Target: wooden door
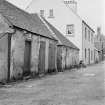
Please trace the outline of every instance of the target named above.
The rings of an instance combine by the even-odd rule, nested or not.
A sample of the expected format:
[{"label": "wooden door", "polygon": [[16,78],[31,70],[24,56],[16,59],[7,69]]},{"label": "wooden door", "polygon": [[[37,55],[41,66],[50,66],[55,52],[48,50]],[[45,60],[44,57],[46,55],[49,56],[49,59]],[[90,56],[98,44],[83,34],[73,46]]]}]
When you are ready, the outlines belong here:
[{"label": "wooden door", "polygon": [[54,44],[49,44],[49,68],[48,66],[49,70],[53,71],[55,68],[55,55],[56,49]]},{"label": "wooden door", "polygon": [[25,41],[25,46],[24,59],[24,76],[26,76],[30,74],[30,68],[31,54],[31,41]]},{"label": "wooden door", "polygon": [[45,50],[46,46],[44,41],[41,41],[40,44],[39,57],[39,74],[41,74],[45,72]]}]

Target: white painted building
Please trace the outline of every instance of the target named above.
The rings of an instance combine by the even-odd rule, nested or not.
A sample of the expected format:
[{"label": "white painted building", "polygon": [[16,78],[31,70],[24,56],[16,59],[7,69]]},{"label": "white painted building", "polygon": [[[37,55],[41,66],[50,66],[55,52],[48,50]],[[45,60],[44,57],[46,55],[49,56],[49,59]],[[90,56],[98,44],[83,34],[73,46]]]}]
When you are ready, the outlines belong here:
[{"label": "white painted building", "polygon": [[[94,32],[82,19],[77,13],[77,2],[74,0],[33,0],[26,9],[28,12],[33,13],[38,13],[42,16],[46,18],[46,20],[50,23],[64,35],[80,49],[79,59],[84,61],[86,64],[90,63],[94,63],[94,59],[92,58],[94,55],[94,43],[90,41],[92,39],[93,41]],[[84,36],[85,36],[85,34],[84,30],[86,26],[88,31],[89,30],[91,34],[87,33],[87,37],[88,35],[90,39],[88,40],[86,40]],[[85,48],[90,49],[90,52],[86,51],[85,52]],[[91,36],[92,34],[92,37]]]}]

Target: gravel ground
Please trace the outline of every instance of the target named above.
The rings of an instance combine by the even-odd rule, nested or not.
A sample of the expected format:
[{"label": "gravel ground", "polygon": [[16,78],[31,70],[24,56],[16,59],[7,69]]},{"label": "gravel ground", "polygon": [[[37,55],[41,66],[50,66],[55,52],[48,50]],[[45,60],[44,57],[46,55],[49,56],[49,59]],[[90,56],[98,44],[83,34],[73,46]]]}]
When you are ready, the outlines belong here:
[{"label": "gravel ground", "polygon": [[0,105],[105,105],[105,62],[102,62],[102,63],[90,66],[86,68],[72,71],[68,70],[62,73],[57,73],[59,74],[46,76],[43,78],[34,80],[30,80],[26,82],[22,82],[15,84],[5,86],[7,87],[1,88],[0,89]]}]

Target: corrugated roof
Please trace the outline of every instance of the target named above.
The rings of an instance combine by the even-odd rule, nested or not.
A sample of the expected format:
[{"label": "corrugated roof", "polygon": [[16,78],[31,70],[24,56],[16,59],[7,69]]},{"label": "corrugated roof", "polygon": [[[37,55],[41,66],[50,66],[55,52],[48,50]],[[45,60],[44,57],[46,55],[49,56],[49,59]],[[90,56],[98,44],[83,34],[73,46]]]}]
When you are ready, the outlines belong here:
[{"label": "corrugated roof", "polygon": [[36,15],[33,20],[33,17],[31,15],[23,10],[20,9],[7,1],[3,0],[0,0],[0,13],[9,20],[12,24],[13,25],[20,28],[30,31],[37,34],[42,35],[49,38],[54,39],[52,36],[52,34],[44,24],[43,25],[40,19],[37,15]]},{"label": "corrugated roof", "polygon": [[44,18],[42,16],[43,19],[52,30],[56,35],[60,41],[61,41],[62,45],[72,48],[79,50],[79,48],[77,47],[69,40],[59,31],[52,25]]}]

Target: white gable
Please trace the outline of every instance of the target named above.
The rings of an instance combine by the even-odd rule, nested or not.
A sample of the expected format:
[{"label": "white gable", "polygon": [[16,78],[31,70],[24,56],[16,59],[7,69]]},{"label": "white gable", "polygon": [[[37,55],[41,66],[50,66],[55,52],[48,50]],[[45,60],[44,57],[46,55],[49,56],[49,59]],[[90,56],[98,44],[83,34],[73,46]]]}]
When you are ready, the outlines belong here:
[{"label": "white gable", "polygon": [[[74,11],[70,9],[68,5],[64,4],[64,0],[33,0],[30,4],[28,8],[27,9],[28,12],[33,13],[40,13],[40,10],[44,10],[44,16],[48,22],[49,22],[56,28],[64,35],[66,35],[66,26],[72,24],[74,25],[74,36],[72,37],[67,37],[70,41],[74,43],[80,50],[80,60],[82,56],[82,20],[79,16],[79,15],[74,12]],[[54,18],[49,18],[49,13],[50,9],[53,9]]]}]

